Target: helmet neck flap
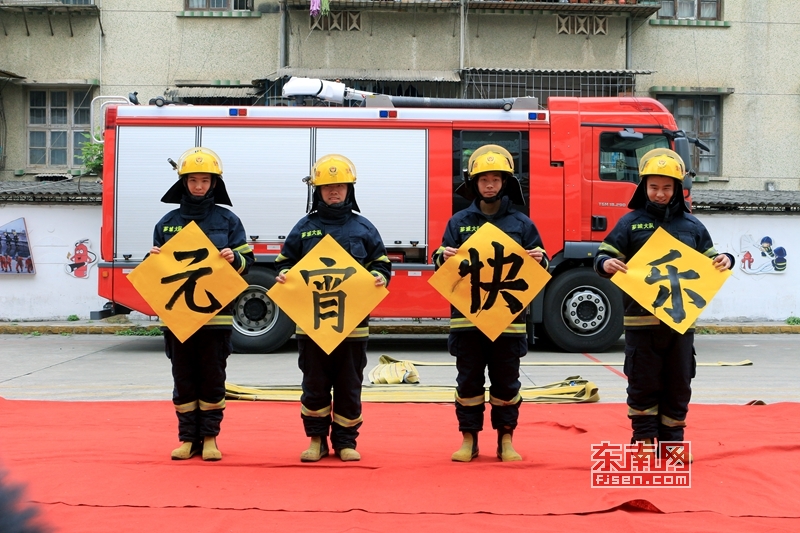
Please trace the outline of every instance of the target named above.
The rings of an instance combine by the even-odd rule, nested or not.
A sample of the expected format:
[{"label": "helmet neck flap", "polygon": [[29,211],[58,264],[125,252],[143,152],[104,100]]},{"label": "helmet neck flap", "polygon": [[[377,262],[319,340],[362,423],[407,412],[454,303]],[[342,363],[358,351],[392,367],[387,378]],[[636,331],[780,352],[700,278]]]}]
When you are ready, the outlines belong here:
[{"label": "helmet neck flap", "polygon": [[337,218],[352,211],[361,212],[355,197],[354,185],[351,183],[347,184],[348,191],[345,200],[336,204],[327,205],[322,198],[320,187],[313,187],[312,199],[308,213],[318,212],[329,218]]},{"label": "helmet neck flap", "polygon": [[[184,194],[191,196],[186,186],[186,175],[180,177],[162,197],[160,202],[175,204],[181,204]],[[219,204],[232,206],[232,202],[226,190],[224,180],[218,175],[212,175],[212,185],[210,191],[214,191],[213,196],[215,204]]]},{"label": "helmet neck flap", "polygon": [[641,180],[628,204],[628,209],[634,209],[645,208],[647,212],[662,220],[668,220],[675,216],[678,212],[690,212],[689,208],[684,200],[684,195],[681,181],[673,178],[674,186],[673,196],[667,204],[657,204],[649,200],[647,193],[647,178],[650,176],[645,176]]},{"label": "helmet neck flap", "polygon": [[521,186],[517,178],[513,174],[503,173],[503,185],[496,196],[490,198],[486,198],[480,195],[477,188],[477,183],[478,175],[472,178],[466,177],[464,181],[457,187],[455,192],[467,200],[472,201],[477,198],[487,203],[492,203],[498,201],[503,197],[508,197],[511,202],[516,205],[522,206],[526,206]]}]

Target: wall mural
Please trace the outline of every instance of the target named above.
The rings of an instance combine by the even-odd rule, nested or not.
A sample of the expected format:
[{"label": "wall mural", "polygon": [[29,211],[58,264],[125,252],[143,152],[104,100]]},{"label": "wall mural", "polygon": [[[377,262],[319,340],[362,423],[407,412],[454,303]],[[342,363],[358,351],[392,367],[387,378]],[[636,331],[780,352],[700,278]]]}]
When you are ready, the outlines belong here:
[{"label": "wall mural", "polygon": [[91,244],[89,239],[83,239],[76,242],[73,251],[67,253],[67,258],[69,262],[65,265],[65,270],[68,275],[77,278],[85,279],[89,277],[89,270],[97,262],[97,257],[95,253],[90,250]]},{"label": "wall mural", "polygon": [[35,274],[34,264],[31,253],[27,230],[24,218],[20,218],[0,226],[0,274]]},{"label": "wall mural", "polygon": [[781,274],[787,271],[787,250],[782,246],[776,246],[773,240],[770,236],[765,236],[760,239],[756,239],[749,235],[742,235],[740,239],[739,267],[744,273],[753,275],[770,274]]}]

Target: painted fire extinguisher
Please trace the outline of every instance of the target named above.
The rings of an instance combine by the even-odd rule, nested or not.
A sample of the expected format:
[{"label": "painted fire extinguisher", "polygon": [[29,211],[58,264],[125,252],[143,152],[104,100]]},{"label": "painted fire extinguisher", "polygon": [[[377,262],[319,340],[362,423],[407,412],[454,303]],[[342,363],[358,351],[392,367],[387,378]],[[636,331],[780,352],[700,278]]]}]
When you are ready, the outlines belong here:
[{"label": "painted fire extinguisher", "polygon": [[75,243],[74,252],[66,254],[69,262],[65,267],[67,274],[77,278],[87,278],[89,274],[89,268],[96,262],[97,258],[96,254],[89,249],[90,243],[89,239],[83,239]]}]

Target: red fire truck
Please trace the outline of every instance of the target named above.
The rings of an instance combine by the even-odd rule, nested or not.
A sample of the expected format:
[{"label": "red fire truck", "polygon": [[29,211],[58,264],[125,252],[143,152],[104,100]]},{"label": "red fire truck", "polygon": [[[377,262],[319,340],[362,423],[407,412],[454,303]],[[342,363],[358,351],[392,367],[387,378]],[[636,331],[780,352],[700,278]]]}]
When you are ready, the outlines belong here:
[{"label": "red fire truck", "polygon": [[[474,149],[486,143],[500,144],[511,152],[527,203],[526,210],[539,229],[551,260],[552,279],[531,305],[529,337],[544,335],[565,351],[603,351],[619,339],[622,331],[622,296],[614,285],[596,275],[591,266],[599,243],[624,213],[637,182],[639,157],[654,147],[671,147],[689,159],[689,141],[660,102],[647,98],[621,97],[590,98],[550,97],[545,110],[532,98],[480,101],[412,99],[371,95],[319,80],[298,80],[293,86],[297,105],[245,107],[171,105],[159,99],[152,105],[127,105],[111,100],[104,105],[104,167],[99,294],[110,301],[95,317],[133,310],[153,316],[154,312],[127,280],[127,274],[143,260],[152,243],[152,227],[170,207],[159,201],[177,176],[167,161],[193,146],[206,146],[219,154],[224,166],[224,178],[237,215],[242,219],[257,259],[246,278],[250,286],[235,301],[233,344],[236,351],[269,353],[284,344],[294,332],[294,323],[271,301],[266,291],[275,283],[274,261],[290,228],[306,213],[308,190],[303,181],[317,157],[330,153],[344,154],[354,162],[358,173],[356,195],[363,214],[378,227],[394,265],[389,296],[374,310],[372,317],[449,318],[449,304],[427,283],[434,270],[430,257],[439,246],[448,218],[468,204],[453,191],[461,183],[465,164]],[[322,100],[340,102],[361,98],[359,107],[307,105]]]}]

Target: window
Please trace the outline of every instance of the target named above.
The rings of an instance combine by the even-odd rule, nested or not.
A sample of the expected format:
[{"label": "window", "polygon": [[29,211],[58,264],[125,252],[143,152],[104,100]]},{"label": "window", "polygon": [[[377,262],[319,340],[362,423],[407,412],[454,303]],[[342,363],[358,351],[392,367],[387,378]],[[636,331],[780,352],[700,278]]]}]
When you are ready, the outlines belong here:
[{"label": "window", "polygon": [[644,134],[643,139],[622,138],[615,132],[600,134],[600,179],[607,181],[625,181],[635,183],[639,183],[639,176],[638,167],[641,157],[649,151],[656,148],[670,148],[670,143],[664,135]]},{"label": "window", "polygon": [[185,10],[223,11],[252,11],[253,7],[253,0],[185,0]]},{"label": "window", "polygon": [[720,20],[722,0],[661,0],[661,8],[658,13],[658,18],[665,19],[681,19],[704,20]]},{"label": "window", "polygon": [[690,145],[692,154],[691,167],[700,176],[719,176],[720,119],[720,96],[659,96],[657,99],[674,115],[679,129],[684,130],[689,137],[696,137],[709,147],[709,152],[702,151],[694,144]]},{"label": "window", "polygon": [[82,145],[89,140],[84,136],[90,133],[90,117],[91,91],[87,89],[37,89],[29,91],[28,128],[28,165],[32,167],[45,167],[80,168],[83,162],[80,158]]},{"label": "window", "polygon": [[93,0],[61,0],[59,1],[63,4],[74,5],[94,5],[95,1]]}]

